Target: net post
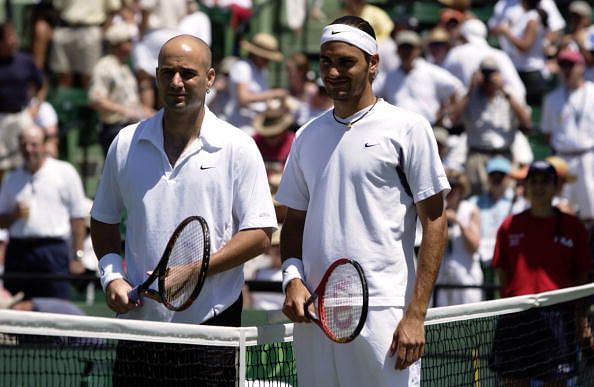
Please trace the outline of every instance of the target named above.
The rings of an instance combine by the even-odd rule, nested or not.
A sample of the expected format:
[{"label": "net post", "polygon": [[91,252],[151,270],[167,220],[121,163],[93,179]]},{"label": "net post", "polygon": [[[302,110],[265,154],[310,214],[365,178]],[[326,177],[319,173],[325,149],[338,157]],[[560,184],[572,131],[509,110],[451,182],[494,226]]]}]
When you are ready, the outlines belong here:
[{"label": "net post", "polygon": [[239,363],[238,382],[238,386],[245,387],[246,379],[246,372],[247,368],[246,365],[246,345],[245,334],[244,330],[240,328],[239,333]]}]

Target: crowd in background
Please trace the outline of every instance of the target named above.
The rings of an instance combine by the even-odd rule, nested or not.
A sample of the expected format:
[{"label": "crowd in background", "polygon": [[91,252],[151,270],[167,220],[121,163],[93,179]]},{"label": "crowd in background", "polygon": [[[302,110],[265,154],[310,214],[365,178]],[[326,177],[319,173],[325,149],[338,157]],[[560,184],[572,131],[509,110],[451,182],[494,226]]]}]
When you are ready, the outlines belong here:
[{"label": "crowd in background", "polygon": [[[561,210],[578,216],[591,231],[594,221],[594,40],[592,7],[586,1],[574,0],[562,14],[553,0],[498,0],[487,23],[474,16],[471,0],[439,0],[441,7],[436,25],[421,27],[415,18],[362,0],[342,0],[339,14],[326,14],[323,1],[286,1],[285,7],[303,6],[312,18],[328,22],[344,13],[363,17],[374,27],[380,51],[380,68],[373,85],[376,96],[424,116],[433,125],[436,140],[452,189],[446,199],[450,240],[438,279],[439,285],[462,285],[468,288],[438,288],[435,305],[473,302],[495,297],[497,285],[491,264],[497,231],[506,216],[518,213],[531,206],[522,193],[528,166],[535,158],[532,140],[542,138],[549,160],[559,175],[555,204]],[[21,47],[15,24],[10,19],[0,25],[0,172],[9,174],[0,190],[0,224],[6,228],[2,238],[2,261],[7,247],[58,239],[69,241],[68,257],[60,268],[20,267],[18,271],[79,274],[97,268],[89,242],[83,238],[79,221],[89,216],[88,200],[81,194],[79,177],[60,175],[62,185],[37,187],[34,183],[38,170],[26,167],[36,158],[58,159],[60,131],[58,115],[45,98],[51,88],[83,88],[99,119],[98,140],[104,154],[121,128],[152,115],[160,108],[155,93],[155,73],[158,52],[163,43],[177,34],[192,34],[212,45],[213,32],[207,10],[219,7],[230,15],[230,28],[240,32],[239,25],[249,23],[253,6],[250,0],[223,1],[167,0],[59,0],[38,2],[33,6],[28,49]],[[277,36],[252,30],[240,37],[232,55],[214,59],[218,79],[207,95],[208,106],[215,114],[253,136],[265,160],[272,194],[277,189],[296,129],[333,105],[316,73],[315,60],[305,52],[280,50]],[[246,279],[280,280],[280,257],[277,232],[268,253],[245,264]],[[46,220],[36,220],[30,198],[33,188],[54,193],[43,198],[62,203],[64,211],[43,216],[62,217],[59,230],[50,230]],[[279,309],[283,295],[271,293],[245,299],[255,307]],[[285,80],[273,87],[268,71],[272,62],[281,63]],[[24,297],[68,297],[42,291]],[[41,129],[43,146],[35,148],[38,132],[32,128]],[[277,204],[277,219],[282,226],[284,210]],[[61,186],[73,187],[66,201]],[[37,203],[37,209],[55,205],[49,201]],[[15,173],[21,174],[22,186],[15,179]],[[9,291],[25,291],[17,286]],[[6,213],[10,221],[1,222]]]}]

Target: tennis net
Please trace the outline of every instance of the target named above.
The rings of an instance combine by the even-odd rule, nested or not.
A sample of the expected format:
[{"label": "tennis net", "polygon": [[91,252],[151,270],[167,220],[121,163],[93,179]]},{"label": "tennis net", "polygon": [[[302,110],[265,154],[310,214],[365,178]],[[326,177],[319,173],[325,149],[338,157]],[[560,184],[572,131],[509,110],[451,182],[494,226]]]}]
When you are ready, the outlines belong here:
[{"label": "tennis net", "polygon": [[[125,320],[84,316],[73,316],[4,310],[0,314],[0,386],[120,386],[146,385],[205,386],[276,386],[285,387],[298,385],[292,346],[293,324],[281,323],[252,327],[230,328]],[[581,347],[575,317],[578,306],[588,303],[594,292],[594,284],[559,291],[465,305],[430,309],[426,324],[426,345],[422,365],[422,386],[475,386],[527,385],[555,380],[574,386],[594,386],[594,358],[590,347]]]}]

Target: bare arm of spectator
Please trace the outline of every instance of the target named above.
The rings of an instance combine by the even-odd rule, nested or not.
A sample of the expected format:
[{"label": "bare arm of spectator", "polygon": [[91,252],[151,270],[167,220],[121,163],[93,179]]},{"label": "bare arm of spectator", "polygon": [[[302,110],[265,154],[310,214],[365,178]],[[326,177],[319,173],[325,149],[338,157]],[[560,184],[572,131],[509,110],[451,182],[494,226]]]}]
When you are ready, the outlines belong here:
[{"label": "bare arm of spectator", "polygon": [[151,109],[141,106],[136,109],[131,109],[127,107],[120,104],[114,102],[108,98],[99,96],[93,96],[90,102],[90,106],[96,110],[110,113],[114,113],[119,114],[127,118],[128,121],[131,122],[137,121],[145,117],[149,116],[154,113]]},{"label": "bare arm of spectator", "polygon": [[268,101],[277,98],[282,98],[286,97],[288,93],[286,89],[279,88],[275,89],[271,89],[256,93],[249,91],[249,85],[244,83],[238,83],[236,87],[238,99],[240,106],[244,107],[252,103],[257,102]]},{"label": "bare arm of spectator", "polygon": [[500,33],[522,53],[529,51],[536,41],[539,21],[535,20],[530,20],[527,24],[522,35],[519,37],[514,36],[512,32],[510,27],[506,25],[500,26]]},{"label": "bare arm of spectator", "polygon": [[86,226],[84,218],[74,218],[69,222],[71,223],[72,243],[72,248],[75,253],[79,250],[83,250],[83,246],[86,233]]},{"label": "bare arm of spectator", "polygon": [[469,252],[474,253],[477,251],[480,243],[480,219],[479,212],[478,208],[474,208],[472,211],[470,220],[467,226],[459,222],[455,209],[449,208],[446,211],[446,215],[449,222],[456,224],[460,227],[461,233],[466,247]]}]

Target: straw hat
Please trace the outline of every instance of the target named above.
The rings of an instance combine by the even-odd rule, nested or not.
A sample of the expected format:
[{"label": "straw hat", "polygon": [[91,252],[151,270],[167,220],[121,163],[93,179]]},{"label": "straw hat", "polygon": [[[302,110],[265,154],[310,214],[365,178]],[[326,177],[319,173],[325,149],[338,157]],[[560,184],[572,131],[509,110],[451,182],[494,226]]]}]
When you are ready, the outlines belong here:
[{"label": "straw hat", "polygon": [[454,170],[447,170],[446,173],[450,186],[454,189],[454,187],[460,187],[462,190],[462,197],[465,197],[470,194],[471,189],[470,184],[465,174],[462,172]]},{"label": "straw hat", "polygon": [[265,137],[272,137],[280,134],[286,130],[295,122],[295,118],[290,112],[288,108],[284,104],[275,108],[270,107],[264,112],[259,114],[254,118],[252,126],[257,133]]},{"label": "straw hat", "polygon": [[283,59],[283,55],[278,49],[278,43],[277,39],[273,36],[267,33],[258,33],[252,37],[251,41],[245,40],[241,43],[242,48],[251,53],[258,56],[274,61],[280,61]]},{"label": "straw hat", "polygon": [[577,180],[577,176],[573,174],[569,173],[568,165],[567,165],[566,161],[561,158],[557,156],[550,156],[544,159],[554,167],[559,178],[563,179],[566,183],[572,183]]}]

